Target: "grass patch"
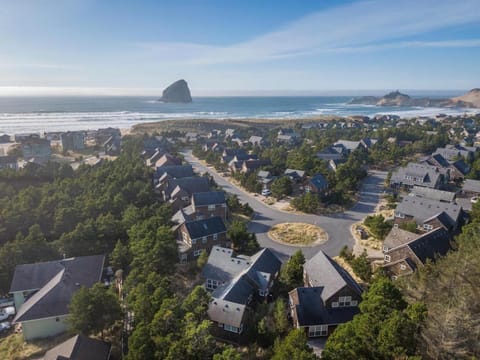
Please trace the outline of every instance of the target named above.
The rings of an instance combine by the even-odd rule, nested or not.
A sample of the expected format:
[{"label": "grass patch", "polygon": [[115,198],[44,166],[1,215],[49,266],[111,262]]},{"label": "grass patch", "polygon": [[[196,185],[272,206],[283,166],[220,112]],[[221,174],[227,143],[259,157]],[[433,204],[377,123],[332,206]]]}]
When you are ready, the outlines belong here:
[{"label": "grass patch", "polygon": [[33,341],[31,342],[25,342],[22,333],[12,334],[4,338],[0,339],[0,359],[18,360],[23,359],[27,360],[30,359],[35,359],[44,354],[48,350],[53,347],[69,338],[67,334],[49,339]]},{"label": "grass patch", "polygon": [[328,238],[327,234],[324,230],[317,226],[303,223],[284,223],[273,226],[269,231],[269,236],[275,241],[289,245],[298,246],[306,246],[317,245],[326,242]]}]

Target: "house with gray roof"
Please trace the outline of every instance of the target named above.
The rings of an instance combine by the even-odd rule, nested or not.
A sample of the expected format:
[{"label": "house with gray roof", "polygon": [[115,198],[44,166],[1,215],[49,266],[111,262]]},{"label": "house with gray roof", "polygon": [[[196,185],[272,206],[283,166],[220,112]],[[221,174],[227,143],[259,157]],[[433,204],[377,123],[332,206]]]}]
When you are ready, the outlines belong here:
[{"label": "house with gray roof", "polygon": [[450,203],[454,201],[456,194],[452,192],[435,189],[418,186],[414,186],[411,191],[410,195],[439,201],[444,202]]},{"label": "house with gray roof", "polygon": [[443,227],[450,232],[455,232],[459,227],[463,217],[463,211],[461,206],[455,203],[448,203],[423,197],[409,196],[405,196],[397,206],[395,210],[394,226],[398,226],[404,223],[415,222],[419,230],[424,231],[429,231],[438,227]]},{"label": "house with gray roof", "polygon": [[443,148],[437,148],[434,154],[439,154],[443,156],[446,160],[450,161],[454,161],[461,157],[467,160],[472,159],[474,154],[478,150],[474,147],[467,147],[459,145],[448,145]]},{"label": "house with gray roof", "polygon": [[164,184],[167,180],[176,179],[196,176],[191,165],[166,165],[168,166],[157,167],[154,173],[154,184]]},{"label": "house with gray roof", "polygon": [[265,144],[265,140],[260,136],[252,136],[248,139],[248,143],[252,144],[254,146],[263,146]]},{"label": "house with gray roof", "polygon": [[347,153],[346,149],[342,146],[330,146],[317,153],[316,155],[318,159],[327,161],[334,160],[338,160],[342,159],[346,157]]},{"label": "house with gray roof", "polygon": [[232,249],[214,246],[211,251],[207,263],[202,271],[202,276],[205,280],[205,285],[207,289],[212,291],[212,300],[209,306],[208,313],[210,320],[217,324],[216,329],[221,328],[224,333],[216,333],[223,337],[226,333],[241,334],[244,328],[246,310],[250,307],[253,300],[263,301],[268,295],[272,286],[280,271],[281,262],[273,252],[268,249],[263,249],[252,256],[236,255]]},{"label": "house with gray roof", "polygon": [[20,265],[16,266],[10,290],[13,295],[17,312],[13,322],[21,324],[25,340],[50,337],[66,331],[68,327],[67,322],[69,314],[68,306],[74,293],[82,286],[90,287],[101,280],[104,263],[104,255],[78,257],[46,262]]},{"label": "house with gray roof", "polygon": [[383,268],[385,272],[394,278],[411,274],[419,267],[424,265],[429,260],[433,261],[439,256],[443,256],[451,249],[451,245],[450,241],[451,237],[447,230],[442,227],[440,227],[419,236],[413,234],[409,236],[404,234],[398,243],[389,243],[388,248],[384,249],[384,261]]},{"label": "house with gray roof", "polygon": [[395,170],[392,175],[390,181],[390,186],[394,188],[404,188],[409,189],[416,185],[419,186],[437,189],[449,180],[449,170],[443,170],[438,167],[425,164],[414,163],[410,162],[406,167],[401,167]]},{"label": "house with gray roof", "polygon": [[205,250],[208,254],[214,245],[225,246],[227,245],[226,227],[221,217],[215,216],[207,218],[185,222],[181,225],[178,231],[178,235],[179,237],[177,242],[180,260],[183,263],[194,260]]},{"label": "house with gray roof", "polygon": [[110,358],[111,344],[96,339],[90,338],[80,334],[81,335],[76,335],[47,351],[43,357],[39,360],[107,360]]},{"label": "house with gray roof", "polygon": [[224,191],[208,191],[210,192],[193,193],[191,203],[196,219],[201,219],[210,217],[217,216],[221,217],[224,222],[227,218],[227,205]]},{"label": "house with gray roof", "polygon": [[323,194],[328,190],[329,184],[327,179],[321,174],[315,174],[315,175],[311,177],[305,186],[305,192],[310,192],[318,194]]},{"label": "house with gray roof", "polygon": [[201,176],[194,176],[192,177],[187,177],[167,180],[165,188],[162,192],[163,200],[165,201],[169,201],[174,211],[176,211],[190,204],[191,197],[193,193],[208,192],[210,187],[208,178]]},{"label": "house with gray roof", "polygon": [[304,180],[305,178],[305,171],[296,169],[291,169],[287,168],[284,172],[284,175],[289,177],[291,181],[298,182],[300,182]]},{"label": "house with gray roof", "polygon": [[466,179],[462,187],[462,193],[466,196],[467,196],[471,197],[480,195],[480,180]]},{"label": "house with gray roof", "polygon": [[358,149],[362,145],[361,141],[340,140],[334,143],[335,148],[336,147],[340,147],[344,148],[347,153],[349,153],[353,151]]},{"label": "house with gray roof", "polygon": [[289,293],[289,304],[294,327],[304,329],[307,337],[327,337],[339,324],[352,320],[353,316],[359,312],[358,304],[361,300],[362,289],[350,275],[350,274],[321,250],[316,255],[306,262],[304,266],[304,279],[305,287],[296,288]]}]

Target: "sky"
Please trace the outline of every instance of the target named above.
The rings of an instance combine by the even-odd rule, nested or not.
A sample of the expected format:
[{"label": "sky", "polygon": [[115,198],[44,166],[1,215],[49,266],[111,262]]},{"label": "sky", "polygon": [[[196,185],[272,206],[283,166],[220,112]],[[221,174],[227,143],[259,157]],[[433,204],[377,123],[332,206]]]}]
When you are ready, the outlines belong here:
[{"label": "sky", "polygon": [[466,90],[480,86],[480,0],[337,0],[246,0],[236,1],[214,0],[178,0],[0,0],[0,95],[149,95],[158,94],[170,83],[182,77],[188,82],[193,95],[308,94],[349,93],[360,90],[376,92],[382,90]]}]

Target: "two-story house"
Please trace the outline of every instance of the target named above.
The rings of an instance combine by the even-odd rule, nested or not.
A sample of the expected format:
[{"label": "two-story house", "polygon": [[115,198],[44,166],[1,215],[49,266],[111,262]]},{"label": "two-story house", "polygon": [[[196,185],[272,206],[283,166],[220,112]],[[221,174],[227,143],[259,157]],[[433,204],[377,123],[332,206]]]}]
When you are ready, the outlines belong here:
[{"label": "two-story house", "polygon": [[191,165],[168,165],[166,166],[158,167],[155,171],[153,176],[154,180],[154,184],[156,184],[156,190],[161,192],[166,184],[168,180],[196,176]]},{"label": "two-story house", "polygon": [[327,192],[328,190],[329,185],[328,181],[323,175],[319,174],[316,174],[310,178],[306,184],[304,188],[305,192],[309,192],[317,194],[323,194]]},{"label": "two-story house", "polygon": [[463,211],[461,206],[457,204],[413,196],[405,196],[397,206],[394,213],[394,227],[398,227],[403,223],[410,223],[414,222],[420,231],[430,231],[439,227],[443,227],[449,232],[454,233],[459,227],[463,218]]},{"label": "two-story house", "polygon": [[426,164],[412,163],[408,163],[407,167],[400,167],[393,172],[390,181],[390,186],[394,188],[400,188],[411,189],[414,185],[438,189],[449,180],[449,170]]},{"label": "two-story house", "polygon": [[22,142],[21,146],[23,158],[27,160],[33,158],[38,158],[49,159],[52,153],[50,141],[45,139],[35,138],[29,138]]},{"label": "two-story house", "polygon": [[226,221],[227,215],[227,205],[224,191],[209,191],[211,192],[195,193],[192,196],[191,204],[194,213],[197,220],[215,216],[219,216],[224,221]]},{"label": "two-story house", "polygon": [[248,311],[256,301],[264,301],[270,292],[275,280],[278,276],[281,266],[281,262],[275,254],[269,249],[263,249],[252,256],[236,255],[232,249],[214,246],[207,262],[201,273],[205,281],[205,287],[212,292],[212,300],[209,305],[208,316],[217,326],[214,327],[214,334],[220,337],[235,340],[244,329]]},{"label": "two-story house", "polygon": [[83,286],[90,287],[101,280],[104,263],[105,255],[96,255],[94,256],[86,256],[39,263],[19,265],[16,266],[10,290],[13,295],[17,312],[13,322],[21,324],[25,340],[50,337],[65,332],[68,328],[69,304],[74,293]]},{"label": "two-story house", "polygon": [[427,260],[435,260],[437,256],[444,256],[451,248],[450,242],[451,236],[446,229],[442,227],[438,227],[431,231],[420,235],[414,234],[404,230],[395,228],[391,230],[392,235],[388,234],[383,250],[384,256],[383,270],[394,278],[410,274],[417,268],[424,265]]},{"label": "two-story house", "polygon": [[193,193],[209,192],[209,183],[208,178],[201,176],[194,176],[192,177],[186,177],[167,180],[165,189],[162,192],[164,201],[169,201],[174,211],[176,211],[189,205]]},{"label": "two-story house", "polygon": [[359,312],[358,305],[361,300],[362,290],[349,273],[321,250],[316,255],[306,262],[304,266],[304,279],[305,287],[299,287],[289,292],[289,305],[294,327],[304,329],[308,337],[324,337],[330,335],[338,325],[351,320]]},{"label": "two-story house", "polygon": [[218,216],[216,216],[203,219],[186,222],[181,225],[178,231],[178,238],[177,242],[180,260],[183,263],[194,260],[204,251],[210,254],[210,251],[214,245],[223,246],[227,246],[227,230],[222,218]]}]

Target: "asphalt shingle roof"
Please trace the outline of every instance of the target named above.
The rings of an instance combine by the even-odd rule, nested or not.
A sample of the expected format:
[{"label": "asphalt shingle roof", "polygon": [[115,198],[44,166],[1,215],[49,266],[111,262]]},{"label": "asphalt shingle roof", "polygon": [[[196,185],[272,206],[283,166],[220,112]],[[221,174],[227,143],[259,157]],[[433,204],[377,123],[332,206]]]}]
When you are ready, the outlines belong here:
[{"label": "asphalt shingle roof", "polygon": [[193,203],[197,206],[203,206],[214,205],[225,204],[226,200],[225,197],[225,193],[222,191],[209,191],[211,192],[193,193],[192,198]]},{"label": "asphalt shingle roof", "polygon": [[110,353],[110,344],[104,342],[96,339],[89,338],[83,335],[76,335],[46,352],[42,360],[108,360]]},{"label": "asphalt shingle roof", "polygon": [[447,203],[429,199],[409,196],[405,196],[397,206],[395,212],[396,213],[412,216],[415,220],[417,224],[423,224],[428,219],[443,212],[447,214],[449,218],[449,225],[453,226],[458,220],[462,210],[461,206],[453,203]]},{"label": "asphalt shingle roof", "polygon": [[210,217],[210,218],[193,221],[185,223],[188,232],[192,240],[193,239],[202,238],[202,237],[220,233],[226,232],[226,228],[224,222],[220,216]]},{"label": "asphalt shingle roof", "polygon": [[[53,275],[50,265],[45,268],[49,276],[53,276],[43,286],[18,309],[14,322],[20,322],[64,315],[69,313],[68,308],[71,299],[73,295],[81,286],[90,287],[101,279],[105,257],[102,255],[95,255],[58,260],[60,266],[55,268],[59,271]],[[20,274],[15,274],[14,278],[21,282],[19,278]],[[48,276],[41,276],[45,280]],[[20,265],[20,270],[25,265]]]},{"label": "asphalt shingle roof", "polygon": [[360,295],[362,290],[356,282],[348,273],[348,272],[322,251],[320,250],[317,254],[306,262],[304,267],[312,287],[321,286],[323,289],[321,293],[321,296],[324,302],[325,302],[332,296],[344,287],[347,286]]}]

